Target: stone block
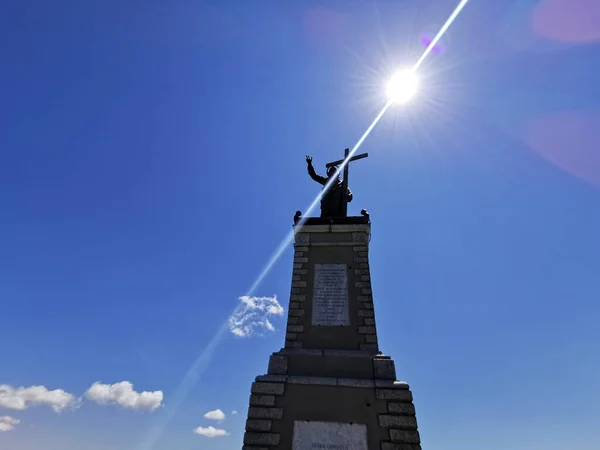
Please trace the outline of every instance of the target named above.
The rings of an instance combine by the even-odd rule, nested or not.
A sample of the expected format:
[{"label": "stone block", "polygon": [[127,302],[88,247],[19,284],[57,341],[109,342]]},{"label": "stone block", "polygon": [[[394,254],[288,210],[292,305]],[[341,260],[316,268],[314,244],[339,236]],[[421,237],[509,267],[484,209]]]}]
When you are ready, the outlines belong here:
[{"label": "stone block", "polygon": [[374,384],[373,380],[367,379],[344,378],[338,378],[337,381],[338,386],[351,387],[370,388],[374,388]]},{"label": "stone block", "polygon": [[290,309],[288,313],[289,316],[292,317],[303,317],[305,314],[305,310],[303,309],[293,309],[295,310]]},{"label": "stone block", "polygon": [[367,343],[360,343],[359,346],[360,350],[370,351],[370,352],[374,353],[378,352],[379,349],[377,344]]},{"label": "stone block", "polygon": [[303,251],[308,251],[309,248],[305,246],[295,246],[295,250],[298,251],[305,252]]},{"label": "stone block", "polygon": [[246,421],[246,431],[258,431],[267,432],[271,431],[272,427],[272,421],[263,419],[250,419]]},{"label": "stone block", "polygon": [[249,407],[248,412],[248,419],[267,419],[278,420],[283,418],[283,408],[277,408],[255,407]]},{"label": "stone block", "polygon": [[361,252],[368,251],[368,247],[366,246],[355,246],[354,248],[353,246],[353,251],[357,252]]},{"label": "stone block", "polygon": [[373,301],[372,296],[366,296],[358,295],[360,296],[356,296],[356,300],[360,302],[371,302]]},{"label": "stone block", "polygon": [[301,251],[295,251],[294,256],[296,258],[305,256],[303,255],[305,254]]},{"label": "stone block", "polygon": [[290,376],[287,381],[288,383],[293,384],[316,385],[324,385],[337,386],[337,378],[327,377],[312,377],[294,376]]},{"label": "stone block", "polygon": [[302,342],[286,340],[285,343],[286,348],[301,349],[302,347]]},{"label": "stone block", "polygon": [[294,258],[293,262],[296,263],[308,263],[308,258],[306,257],[296,257],[298,258]]},{"label": "stone block", "polygon": [[396,380],[396,374],[394,361],[390,359],[382,359],[374,358],[373,361],[374,374],[374,378],[382,380]]},{"label": "stone block", "polygon": [[293,341],[297,340],[297,334],[295,333],[291,333],[287,332],[285,337],[286,341]]},{"label": "stone block", "polygon": [[301,288],[292,287],[290,291],[291,294],[301,294],[305,291],[303,290],[305,289]]},{"label": "stone block", "polygon": [[377,335],[373,334],[367,334],[369,335],[365,335],[365,342],[368,343],[376,343],[378,342]]},{"label": "stone block", "polygon": [[417,430],[417,424],[415,416],[402,416],[381,414],[378,416],[380,426],[384,427],[395,428],[405,430]]},{"label": "stone block", "polygon": [[251,394],[270,395],[283,395],[285,388],[285,383],[258,382],[254,382],[251,387]]},{"label": "stone block", "polygon": [[417,444],[404,444],[392,442],[382,442],[381,445],[381,450],[421,450],[421,446]]},{"label": "stone block", "polygon": [[387,408],[388,412],[399,415],[415,415],[415,408],[413,403],[407,402],[387,402]]},{"label": "stone block", "polygon": [[358,333],[361,334],[375,334],[376,332],[376,328],[373,326],[359,326],[358,329]]},{"label": "stone block", "polygon": [[300,323],[300,319],[297,317],[288,317],[288,324],[296,324]]},{"label": "stone block", "polygon": [[358,267],[362,269],[369,269],[369,263],[367,262],[363,262],[358,264]]},{"label": "stone block", "polygon": [[370,282],[371,280],[371,279],[370,275],[361,275],[360,278],[361,281],[366,281]]},{"label": "stone block", "polygon": [[374,311],[365,309],[366,310],[359,310],[357,311],[358,317],[371,318],[375,317],[374,316]]},{"label": "stone block", "polygon": [[292,277],[292,281],[300,281],[302,280],[302,276],[295,274],[293,274]]},{"label": "stone block", "polygon": [[361,251],[363,252],[358,252],[359,257],[368,257],[368,251]]},{"label": "stone block", "polygon": [[244,445],[273,446],[279,445],[280,439],[280,433],[268,433],[248,432],[244,433]]},{"label": "stone block", "polygon": [[298,302],[290,302],[289,307],[290,311],[292,309],[300,309],[300,303]]},{"label": "stone block", "polygon": [[294,263],[293,265],[293,269],[295,270],[300,269],[302,269],[303,265],[300,263]]},{"label": "stone block", "polygon": [[273,395],[266,395],[252,394],[251,393],[249,402],[250,406],[274,406],[275,404],[275,396]]},{"label": "stone block", "polygon": [[362,288],[361,291],[362,294],[365,295],[372,295],[372,289],[370,288]]},{"label": "stone block", "polygon": [[408,390],[409,388],[408,384],[406,382],[394,380],[390,380],[376,379],[375,381],[376,387],[384,389],[399,389]]},{"label": "stone block", "polygon": [[376,389],[376,396],[378,399],[411,402],[413,399],[411,391],[407,389]]},{"label": "stone block", "polygon": [[300,268],[298,269],[294,269],[292,273],[294,274],[292,275],[307,275],[308,271],[309,270]]},{"label": "stone block", "polygon": [[290,301],[304,302],[306,298],[306,295],[299,295],[295,294],[297,295],[291,295],[290,297]]},{"label": "stone block", "polygon": [[369,270],[361,269],[355,269],[354,271],[355,275],[369,275]]},{"label": "stone block", "polygon": [[[358,257],[354,257],[353,260],[356,263],[368,263],[368,258],[364,257],[362,257],[356,256]],[[295,259],[294,262],[296,262]],[[299,260],[298,262],[300,262]]]},{"label": "stone block", "polygon": [[364,325],[371,326],[375,326],[375,319],[373,318],[365,318],[364,321]]},{"label": "stone block", "polygon": [[307,282],[305,281],[292,281],[291,286],[293,287],[300,288],[304,288],[307,286]]},{"label": "stone block", "polygon": [[411,430],[407,430],[389,429],[390,437],[393,442],[396,442],[408,444],[420,444],[420,440],[419,433],[416,431]]},{"label": "stone block", "polygon": [[288,325],[287,327],[287,331],[290,332],[296,333],[300,333],[304,331],[304,326],[302,325]]},{"label": "stone block", "polygon": [[281,354],[290,355],[315,356],[322,356],[323,354],[323,350],[317,349],[283,349],[277,353]]},{"label": "stone block", "polygon": [[370,288],[370,286],[371,286],[369,282],[368,282],[359,281],[355,282],[355,287],[360,288]]},{"label": "stone block", "polygon": [[364,302],[362,305],[363,308],[365,309],[369,309],[373,310],[374,308],[374,306],[372,302]]},{"label": "stone block", "polygon": [[363,232],[353,232],[352,235],[352,240],[355,242],[367,242],[367,233]]},{"label": "stone block", "polygon": [[275,355],[271,355],[269,361],[268,369],[268,373],[272,375],[287,375],[288,365],[288,358],[285,356]]}]

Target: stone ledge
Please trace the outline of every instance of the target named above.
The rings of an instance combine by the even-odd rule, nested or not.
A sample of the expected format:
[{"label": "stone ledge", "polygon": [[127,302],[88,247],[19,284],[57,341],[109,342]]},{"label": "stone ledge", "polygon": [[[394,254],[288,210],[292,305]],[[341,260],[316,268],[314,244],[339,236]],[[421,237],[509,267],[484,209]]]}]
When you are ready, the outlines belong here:
[{"label": "stone ledge", "polygon": [[323,356],[323,350],[317,349],[285,349],[285,348],[280,350],[280,351],[276,353],[277,355],[292,356]]},{"label": "stone ledge", "polygon": [[292,384],[315,385],[324,385],[337,386],[337,378],[329,377],[314,377],[294,376],[290,376],[287,381],[288,383]]},{"label": "stone ledge", "polygon": [[[358,350],[324,350],[324,356],[339,357],[366,357],[373,358],[372,353],[366,351]],[[391,359],[389,356],[385,357],[382,355],[377,358]]]},{"label": "stone ledge", "polygon": [[420,439],[418,431],[407,430],[389,429],[390,435],[390,439],[394,442],[398,442],[406,444],[420,444]]},{"label": "stone ledge", "polygon": [[381,445],[381,450],[421,450],[421,446],[417,444],[403,444],[392,442],[382,442]]},{"label": "stone ledge", "polygon": [[275,446],[279,445],[280,439],[280,433],[264,433],[246,432],[244,435],[244,445],[250,445]]},{"label": "stone ledge", "polygon": [[248,419],[246,422],[246,431],[263,431],[269,432],[272,428],[272,421],[264,419]]},{"label": "stone ledge", "polygon": [[378,418],[381,427],[395,428],[403,430],[417,430],[417,424],[415,416],[400,416],[392,415],[380,414]]},{"label": "stone ledge", "polygon": [[277,420],[282,419],[283,415],[283,408],[278,408],[256,407],[249,407],[248,412],[248,419],[273,419]]},{"label": "stone ledge", "polygon": [[375,380],[376,387],[381,388],[387,389],[391,389],[395,390],[395,389],[408,391],[409,390],[409,386],[406,382],[395,380],[386,380],[379,379]]},{"label": "stone ledge", "polygon": [[373,380],[367,379],[342,378],[337,378],[337,385],[341,387],[347,387],[370,388],[374,388],[375,386]]},{"label": "stone ledge", "polygon": [[242,449],[243,450],[268,450],[268,448],[266,447],[248,446],[244,445]]},{"label": "stone ledge", "polygon": [[350,241],[331,241],[329,242],[313,242],[309,244],[310,246],[315,247],[349,247],[354,245],[357,243]]},{"label": "stone ledge", "polygon": [[285,388],[285,383],[263,382],[253,382],[251,388],[251,394],[274,395],[283,395]]},{"label": "stone ledge", "polygon": [[376,398],[383,400],[394,400],[399,401],[412,402],[413,399],[411,391],[407,389],[376,389]]},{"label": "stone ledge", "polygon": [[269,374],[265,375],[257,376],[255,379],[256,382],[275,383],[282,383],[286,381],[288,377],[287,375],[278,375]]}]

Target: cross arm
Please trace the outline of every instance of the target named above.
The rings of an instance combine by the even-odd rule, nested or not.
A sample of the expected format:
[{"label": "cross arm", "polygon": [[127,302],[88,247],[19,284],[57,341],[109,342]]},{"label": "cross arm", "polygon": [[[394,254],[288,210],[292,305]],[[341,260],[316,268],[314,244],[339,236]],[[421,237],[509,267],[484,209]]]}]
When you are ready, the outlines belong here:
[{"label": "cross arm", "polygon": [[[364,153],[359,155],[354,156],[347,161],[349,162],[361,159],[368,157],[368,153]],[[341,164],[346,160],[344,159],[332,162],[326,164],[326,168],[332,167],[333,166],[337,166]]]}]

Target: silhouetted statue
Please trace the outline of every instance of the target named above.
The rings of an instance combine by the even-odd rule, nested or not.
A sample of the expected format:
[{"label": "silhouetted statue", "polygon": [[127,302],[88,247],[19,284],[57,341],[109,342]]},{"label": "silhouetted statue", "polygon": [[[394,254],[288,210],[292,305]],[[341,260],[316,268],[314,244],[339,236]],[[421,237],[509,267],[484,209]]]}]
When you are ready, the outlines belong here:
[{"label": "silhouetted statue", "polygon": [[326,192],[324,192],[321,201],[321,217],[326,218],[335,218],[346,217],[346,203],[352,201],[352,192],[346,187],[344,192],[345,183],[336,174],[337,170],[337,166],[329,166],[327,169],[327,177],[318,176],[312,164],[312,158],[307,155],[306,158],[308,173],[312,179],[322,185],[324,190],[330,180],[332,180],[330,185]]}]

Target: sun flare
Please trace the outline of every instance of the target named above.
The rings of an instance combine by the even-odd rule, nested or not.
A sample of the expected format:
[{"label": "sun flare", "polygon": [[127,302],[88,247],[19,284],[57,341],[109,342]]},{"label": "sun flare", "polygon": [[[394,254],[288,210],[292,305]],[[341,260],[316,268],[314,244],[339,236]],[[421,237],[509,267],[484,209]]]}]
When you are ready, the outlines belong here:
[{"label": "sun flare", "polygon": [[411,99],[416,93],[418,89],[418,79],[414,71],[410,70],[403,70],[395,73],[388,82],[386,91],[389,99],[395,103],[404,103]]}]

